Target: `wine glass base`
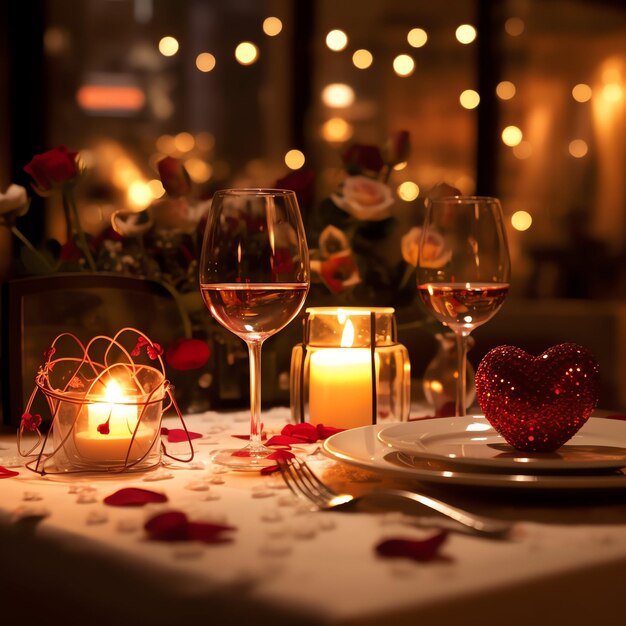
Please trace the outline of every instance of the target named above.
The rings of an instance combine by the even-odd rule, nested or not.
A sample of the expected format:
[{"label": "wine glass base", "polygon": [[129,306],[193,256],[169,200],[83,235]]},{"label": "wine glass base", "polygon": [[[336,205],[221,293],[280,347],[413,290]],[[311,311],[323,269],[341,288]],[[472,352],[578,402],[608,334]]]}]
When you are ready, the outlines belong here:
[{"label": "wine glass base", "polygon": [[267,458],[276,451],[269,448],[254,448],[245,447],[240,448],[217,450],[210,455],[210,458],[213,463],[227,467],[230,469],[242,471],[258,471],[264,468],[276,465],[276,460]]}]

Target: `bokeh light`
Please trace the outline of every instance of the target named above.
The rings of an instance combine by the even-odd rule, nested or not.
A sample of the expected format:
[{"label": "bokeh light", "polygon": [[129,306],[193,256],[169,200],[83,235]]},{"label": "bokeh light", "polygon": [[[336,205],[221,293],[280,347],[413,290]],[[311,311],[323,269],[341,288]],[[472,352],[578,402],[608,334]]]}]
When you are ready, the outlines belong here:
[{"label": "bokeh light", "polygon": [[400,171],[406,168],[408,164],[408,162],[407,161],[403,161],[394,165],[393,168],[396,171]]},{"label": "bokeh light", "polygon": [[195,144],[195,140],[192,134],[188,132],[179,132],[174,138],[174,144],[176,149],[180,152],[188,152],[194,149]]},{"label": "bokeh light", "polygon": [[419,195],[419,186],[415,182],[411,181],[405,181],[398,186],[397,191],[398,195],[403,201],[410,202],[415,200]]},{"label": "bokeh light", "polygon": [[592,96],[592,90],[590,86],[584,83],[579,83],[573,87],[572,92],[572,97],[578,102],[582,103],[586,102],[590,100]]},{"label": "bokeh light", "polygon": [[521,210],[515,212],[511,217],[511,224],[514,229],[520,231],[525,231],[529,229],[532,224],[532,216],[526,211]]},{"label": "bokeh light", "polygon": [[496,94],[500,99],[505,100],[510,100],[515,96],[516,92],[516,88],[514,84],[510,81],[500,81],[496,87]]},{"label": "bokeh light", "polygon": [[260,52],[257,47],[253,42],[245,41],[238,44],[235,50],[235,59],[242,65],[252,65],[258,58]]},{"label": "bokeh light", "polygon": [[193,157],[186,160],[184,164],[189,176],[193,182],[201,184],[207,182],[211,177],[213,171],[212,168],[208,163],[201,159],[196,157]]},{"label": "bokeh light", "polygon": [[359,69],[367,69],[372,65],[373,61],[373,57],[372,53],[368,50],[364,49],[359,49],[354,52],[352,57],[352,61],[355,67]]},{"label": "bokeh light", "polygon": [[459,100],[462,106],[466,109],[473,109],[477,107],[480,101],[480,96],[475,90],[469,89],[463,91],[460,95]]},{"label": "bokeh light", "polygon": [[354,130],[352,125],[342,118],[335,117],[326,121],[322,126],[322,136],[324,140],[330,143],[339,143],[347,141],[352,137]]},{"label": "bokeh light", "polygon": [[204,52],[199,54],[196,58],[196,65],[197,69],[203,72],[210,72],[215,68],[216,64],[216,59],[214,55],[208,52]]},{"label": "bokeh light", "polygon": [[346,48],[348,44],[348,38],[345,32],[338,29],[334,29],[329,32],[326,37],[326,44],[329,49],[335,51],[340,51]]},{"label": "bokeh light", "polygon": [[165,190],[162,183],[159,179],[151,179],[147,184],[150,191],[154,199],[157,199],[161,197],[165,194]]},{"label": "bokeh light", "polygon": [[568,151],[570,155],[575,158],[581,158],[587,155],[588,149],[588,145],[584,140],[580,139],[575,139],[569,143]]},{"label": "bokeh light", "polygon": [[288,168],[295,170],[302,168],[305,162],[305,155],[301,151],[296,149],[293,149],[288,151],[285,155],[284,160]]},{"label": "bokeh light", "polygon": [[271,16],[265,19],[262,27],[265,34],[272,37],[278,35],[282,30],[283,26],[282,22],[279,18]]},{"label": "bokeh light", "polygon": [[176,38],[169,36],[165,36],[160,40],[158,45],[159,51],[163,56],[173,56],[178,52],[179,48],[179,44]]},{"label": "bokeh light", "polygon": [[505,31],[508,35],[516,37],[520,35],[524,32],[525,28],[525,24],[522,18],[516,17],[511,17],[506,20],[504,26]]},{"label": "bokeh light", "polygon": [[602,90],[602,94],[603,98],[609,102],[618,102],[622,98],[623,94],[623,90],[620,84],[616,83],[609,83],[604,86]]},{"label": "bokeh light", "polygon": [[127,200],[131,208],[135,210],[140,210],[145,208],[153,201],[154,197],[150,185],[142,180],[135,180],[128,186],[127,195]]},{"label": "bokeh light", "polygon": [[476,29],[472,26],[468,24],[463,24],[458,27],[455,32],[456,39],[461,43],[466,44],[472,43],[476,38],[477,34]]},{"label": "bokeh light", "polygon": [[322,91],[321,96],[323,103],[327,106],[335,108],[342,108],[350,106],[354,102],[355,96],[354,90],[349,85],[342,83],[333,83],[326,86]]},{"label": "bokeh light", "polygon": [[512,125],[506,127],[502,132],[501,136],[503,141],[507,146],[512,147],[518,145],[522,141],[523,137],[523,132],[516,126]]},{"label": "bokeh light", "polygon": [[425,45],[428,39],[428,36],[425,30],[421,28],[412,28],[407,35],[407,41],[412,47],[419,48]]},{"label": "bokeh light", "polygon": [[519,144],[513,146],[513,153],[516,158],[523,160],[529,158],[532,154],[532,147],[530,142],[522,140]]},{"label": "bokeh light", "polygon": [[412,57],[405,54],[400,55],[396,56],[393,62],[393,68],[397,75],[404,77],[408,76],[412,74],[415,68],[415,63]]},{"label": "bokeh light", "polygon": [[169,155],[175,152],[176,148],[174,139],[175,138],[168,134],[165,134],[158,137],[156,141],[156,147],[158,151],[164,154]]}]

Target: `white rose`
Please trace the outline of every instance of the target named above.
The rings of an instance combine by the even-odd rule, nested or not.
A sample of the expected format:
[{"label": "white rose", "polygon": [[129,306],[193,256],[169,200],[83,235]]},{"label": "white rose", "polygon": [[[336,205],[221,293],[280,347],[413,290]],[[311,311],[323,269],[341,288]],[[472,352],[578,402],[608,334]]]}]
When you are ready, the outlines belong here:
[{"label": "white rose", "polygon": [[378,181],[362,176],[352,176],[345,179],[341,194],[332,194],[331,198],[337,206],[359,220],[370,221],[380,221],[391,216],[390,208],[394,202],[391,190],[388,186]]},{"label": "white rose", "polygon": [[111,217],[111,222],[114,230],[120,235],[128,237],[137,237],[143,235],[152,227],[153,223],[146,211],[137,212],[127,211],[115,211]]},{"label": "white rose", "polygon": [[18,216],[25,214],[28,209],[29,202],[27,193],[25,188],[19,185],[11,184],[8,188],[5,193],[0,193],[0,215],[16,211]]}]

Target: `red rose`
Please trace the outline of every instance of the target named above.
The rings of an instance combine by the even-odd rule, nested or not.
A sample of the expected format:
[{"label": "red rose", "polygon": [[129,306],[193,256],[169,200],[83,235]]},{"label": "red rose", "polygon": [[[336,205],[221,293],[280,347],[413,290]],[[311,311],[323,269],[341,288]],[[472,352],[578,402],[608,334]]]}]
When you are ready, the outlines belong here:
[{"label": "red rose", "polygon": [[315,184],[315,174],[314,170],[309,169],[307,170],[298,170],[288,174],[284,177],[276,181],[276,188],[291,190],[295,192],[301,208],[309,207],[312,203],[314,198]]},{"label": "red rose", "polygon": [[176,370],[183,371],[200,368],[208,362],[211,352],[210,348],[206,341],[198,339],[187,339],[183,338],[175,341],[169,346],[166,352],[166,360],[169,366]]},{"label": "red rose", "polygon": [[157,165],[162,184],[166,191],[168,196],[175,197],[179,197],[188,194],[190,190],[190,178],[184,166],[180,160],[167,156],[159,161]]},{"label": "red rose", "polygon": [[344,152],[342,156],[346,169],[352,173],[359,173],[365,170],[378,173],[383,169],[384,164],[380,149],[376,146],[371,145],[353,144]]},{"label": "red rose", "polygon": [[62,245],[59,257],[61,261],[70,262],[76,262],[80,261],[83,257],[83,253],[73,240],[69,240]]},{"label": "red rose", "polygon": [[78,152],[68,150],[65,146],[62,145],[41,154],[35,155],[29,164],[24,167],[24,170],[33,178],[34,182],[33,188],[39,193],[48,191],[54,188],[62,185],[74,179],[79,173],[79,169],[77,163],[77,158]]},{"label": "red rose", "polygon": [[410,150],[410,132],[403,130],[394,133],[389,137],[385,147],[385,162],[391,166],[407,161]]}]

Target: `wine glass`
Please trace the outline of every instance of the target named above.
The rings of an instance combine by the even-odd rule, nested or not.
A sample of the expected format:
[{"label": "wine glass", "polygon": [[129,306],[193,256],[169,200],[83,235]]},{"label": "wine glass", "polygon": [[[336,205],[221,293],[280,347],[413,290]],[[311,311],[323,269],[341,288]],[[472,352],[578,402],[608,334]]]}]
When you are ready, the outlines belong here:
[{"label": "wine glass", "polygon": [[206,305],[220,324],[245,341],[248,347],[250,367],[250,401],[251,415],[249,444],[243,449],[218,450],[211,457],[216,463],[240,470],[254,470],[273,464],[266,457],[274,451],[263,445],[261,437],[261,350],[264,340],[279,331],[295,318],[304,303],[310,284],[308,252],[304,230],[295,193],[291,191],[278,189],[228,189],[215,192],[204,234],[200,263],[200,289]]},{"label": "wine glass", "polygon": [[420,298],[429,313],[453,330],[456,336],[458,357],[458,373],[455,409],[456,416],[466,416],[466,372],[467,338],[473,329],[491,319],[501,307],[509,289],[510,261],[501,205],[497,198],[474,196],[452,196],[427,201],[426,213],[419,246],[417,265],[417,287]]}]

